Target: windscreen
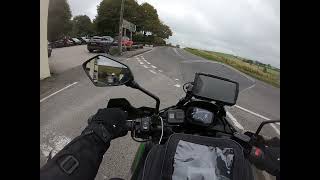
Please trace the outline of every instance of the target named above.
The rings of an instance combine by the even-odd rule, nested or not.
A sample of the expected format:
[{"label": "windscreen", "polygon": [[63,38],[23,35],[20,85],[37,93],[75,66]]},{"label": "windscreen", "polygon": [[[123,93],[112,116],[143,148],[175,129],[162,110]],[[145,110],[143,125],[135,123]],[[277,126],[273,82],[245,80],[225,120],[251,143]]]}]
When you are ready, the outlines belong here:
[{"label": "windscreen", "polygon": [[178,144],[174,158],[174,171],[172,177],[173,180],[184,180],[188,179],[193,180],[232,180],[232,175],[233,165],[234,153],[232,148],[223,148],[207,146],[193,143],[180,140]]},{"label": "windscreen", "polygon": [[236,102],[238,94],[238,85],[237,83],[222,79],[205,75],[199,74],[198,74],[195,79],[194,84],[192,91],[193,95],[213,100],[223,102],[229,105],[234,105]]}]

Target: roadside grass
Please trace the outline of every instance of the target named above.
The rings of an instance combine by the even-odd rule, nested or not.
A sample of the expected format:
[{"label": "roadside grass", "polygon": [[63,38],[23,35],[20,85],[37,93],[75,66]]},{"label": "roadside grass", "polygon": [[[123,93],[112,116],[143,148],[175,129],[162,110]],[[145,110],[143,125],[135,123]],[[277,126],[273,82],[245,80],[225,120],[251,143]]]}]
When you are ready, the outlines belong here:
[{"label": "roadside grass", "polygon": [[202,57],[206,59],[215,61],[223,63],[229,65],[242,72],[255,78],[280,88],[280,72],[272,69],[267,67],[265,72],[264,67],[258,66],[254,64],[250,64],[246,62],[243,61],[242,58],[227,54],[209,51],[200,50],[192,48],[183,48],[187,51],[195,55]]}]

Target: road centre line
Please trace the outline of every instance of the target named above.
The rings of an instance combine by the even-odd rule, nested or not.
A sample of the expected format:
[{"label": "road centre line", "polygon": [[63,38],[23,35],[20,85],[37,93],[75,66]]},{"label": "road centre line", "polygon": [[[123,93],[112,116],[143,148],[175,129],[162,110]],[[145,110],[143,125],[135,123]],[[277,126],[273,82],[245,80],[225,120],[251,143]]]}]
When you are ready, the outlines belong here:
[{"label": "road centre line", "polygon": [[51,97],[60,92],[78,83],[79,82],[72,82],[74,83],[70,84],[63,88],[45,97],[40,100],[40,103]]},{"label": "road centre line", "polygon": [[151,64],[151,63],[145,60],[144,60],[147,64]]},{"label": "road centre line", "polygon": [[184,57],[179,53],[178,53],[176,48],[172,48],[173,50],[176,54],[184,59],[186,58]]},{"label": "road centre line", "polygon": [[[263,119],[268,120],[272,120],[268,118],[259,114],[249,110],[237,105],[234,106],[244,111],[254,115]],[[271,127],[275,130],[278,135],[280,135],[280,131],[274,124],[270,124]],[[276,123],[279,125],[280,125],[280,123]]]},{"label": "road centre line", "polygon": [[148,71],[152,72],[150,73],[157,74],[155,71],[151,70]]}]

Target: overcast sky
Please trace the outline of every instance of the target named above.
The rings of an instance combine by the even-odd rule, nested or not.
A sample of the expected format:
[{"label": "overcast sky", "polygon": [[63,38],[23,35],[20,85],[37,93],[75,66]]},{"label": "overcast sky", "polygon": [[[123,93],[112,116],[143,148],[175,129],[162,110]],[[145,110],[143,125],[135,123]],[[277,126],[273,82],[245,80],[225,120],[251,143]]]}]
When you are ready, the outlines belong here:
[{"label": "overcast sky", "polygon": [[[228,53],[257,60],[280,68],[280,0],[186,0],[137,0],[139,4],[147,1],[157,9],[160,19],[172,29],[173,35],[168,40],[173,44],[179,44],[184,47],[191,47]],[[102,0],[68,0],[70,5],[73,16],[82,14],[86,14],[93,20],[96,13],[96,7]]]}]

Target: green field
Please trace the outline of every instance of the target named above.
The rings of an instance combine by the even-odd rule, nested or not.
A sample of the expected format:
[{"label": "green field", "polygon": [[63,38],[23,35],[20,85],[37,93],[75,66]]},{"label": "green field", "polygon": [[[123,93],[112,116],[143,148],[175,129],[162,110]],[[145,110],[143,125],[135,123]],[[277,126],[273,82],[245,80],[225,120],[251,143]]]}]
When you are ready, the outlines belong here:
[{"label": "green field", "polygon": [[276,68],[272,67],[263,67],[263,66],[252,63],[252,64],[245,62],[248,60],[247,59],[228,54],[217,52],[201,50],[196,49],[192,48],[183,48],[187,51],[195,55],[202,57],[206,59],[215,61],[223,63],[229,65],[242,72],[255,78],[270,84],[276,87],[280,87],[280,70]]}]

